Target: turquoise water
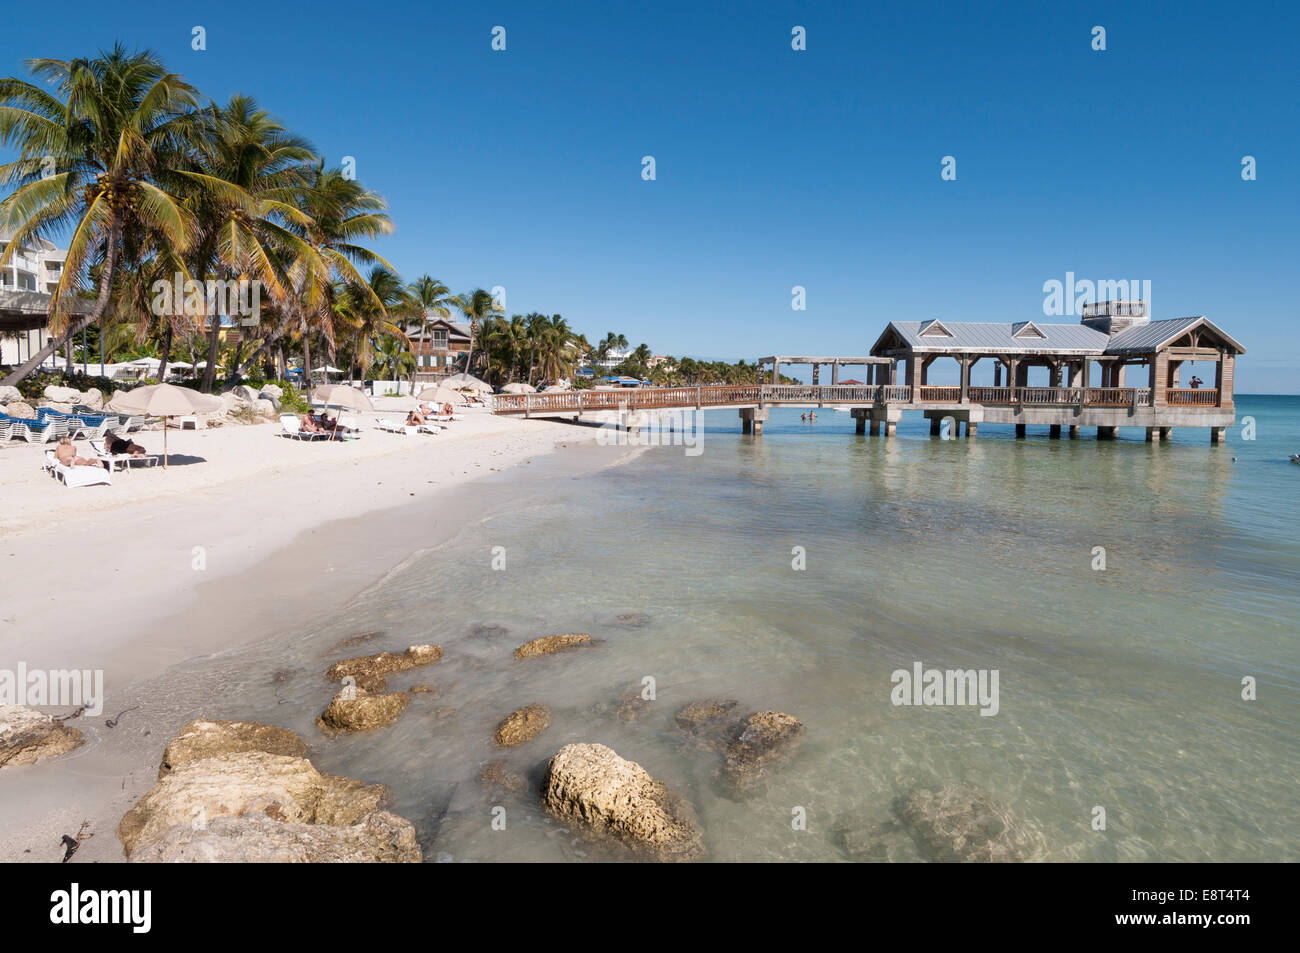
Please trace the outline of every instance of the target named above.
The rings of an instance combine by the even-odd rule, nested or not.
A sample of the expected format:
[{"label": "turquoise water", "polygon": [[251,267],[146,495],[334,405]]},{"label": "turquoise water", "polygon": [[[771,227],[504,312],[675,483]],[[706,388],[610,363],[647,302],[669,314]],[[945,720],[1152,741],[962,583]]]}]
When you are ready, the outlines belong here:
[{"label": "turquoise water", "polygon": [[[1010,427],[982,426],[976,441],[930,438],[925,421],[906,418],[894,440],[856,436],[849,415],[825,411],[810,425],[794,409],[775,410],[763,438],[741,437],[735,411],[709,411],[701,455],[688,457],[679,446],[652,449],[628,465],[518,491],[517,484],[485,483],[483,492],[499,494],[495,515],[419,558],[339,616],[313,624],[312,637],[262,652],[256,673],[231,687],[231,715],[284,723],[314,740],[312,758],[322,769],[392,785],[396,810],[416,822],[427,858],[449,860],[575,860],[607,854],[576,841],[536,805],[536,781],[547,758],[568,741],[603,741],[685,795],[697,808],[711,860],[845,860],[836,831],[887,824],[893,800],[916,784],[973,783],[1043,833],[1053,860],[1124,861],[1294,860],[1300,826],[1300,550],[1294,524],[1300,469],[1286,459],[1300,448],[1300,398],[1245,398],[1226,446],[1210,447],[1207,431],[1177,431],[1169,444],[1150,446],[1135,429],[1113,442],[1047,439],[1046,430],[1015,441]],[[323,741],[311,722],[330,694],[315,673],[343,653],[326,651],[336,640],[373,629],[382,633],[358,653],[436,640],[447,648],[440,665],[392,679],[393,687],[432,682],[395,725],[363,737]],[[737,699],[743,709],[788,711],[808,727],[803,747],[750,798],[734,800],[716,782],[717,756],[686,744],[671,716],[688,701],[719,696]],[[988,718],[972,707],[904,707],[891,704],[891,673],[919,662],[928,668],[999,671],[999,711]],[[491,732],[503,715],[533,701],[555,710],[543,736],[504,755],[490,747]],[[552,658],[516,663],[511,649],[537,635],[590,631],[600,645]],[[519,795],[495,791],[476,779],[484,763],[499,756],[533,785]],[[623,721],[609,709],[652,677],[657,697],[638,721]],[[271,688],[265,670],[287,666],[310,674]],[[1257,701],[1242,700],[1244,677],[1257,679]],[[492,830],[492,808],[504,808],[506,829]],[[1245,417],[1254,418],[1256,440],[1241,439]],[[794,546],[806,552],[806,569],[792,569]],[[490,568],[497,546],[504,547],[506,570]],[[1105,809],[1106,830],[1093,830],[1095,808]],[[808,829],[791,828],[800,807]]]}]

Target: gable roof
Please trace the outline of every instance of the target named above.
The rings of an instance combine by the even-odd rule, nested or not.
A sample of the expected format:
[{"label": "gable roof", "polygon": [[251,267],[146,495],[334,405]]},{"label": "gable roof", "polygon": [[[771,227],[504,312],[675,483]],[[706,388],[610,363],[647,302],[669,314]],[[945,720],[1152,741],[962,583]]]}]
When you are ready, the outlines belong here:
[{"label": "gable roof", "polygon": [[996,353],[1026,353],[1039,352],[1088,356],[1120,356],[1147,353],[1160,349],[1198,325],[1207,327],[1240,355],[1245,353],[1244,347],[1202,316],[1156,320],[1138,324],[1112,336],[1083,324],[1052,324],[1027,321],[1002,323],[986,322],[953,322],[948,325],[939,325],[948,336],[924,333],[939,322],[892,321],[870,349],[873,356],[885,349],[884,344],[892,332],[908,348],[916,353],[957,354],[967,352]]},{"label": "gable roof", "polygon": [[1032,351],[1044,351],[1056,353],[1102,354],[1109,340],[1107,334],[1079,324],[1032,324],[1042,337],[1031,335],[1017,338],[1016,333],[1030,323],[954,322],[945,328],[951,337],[922,336],[923,322],[902,321],[890,323],[871,350],[874,355],[891,329],[912,351],[941,353],[971,351],[1020,353]]},{"label": "gable roof", "polygon": [[1164,319],[1134,326],[1114,336],[1105,353],[1119,355],[1155,351],[1165,346],[1185,333],[1199,326],[1207,327],[1238,353],[1244,354],[1246,349],[1203,316],[1190,316],[1180,318]]}]

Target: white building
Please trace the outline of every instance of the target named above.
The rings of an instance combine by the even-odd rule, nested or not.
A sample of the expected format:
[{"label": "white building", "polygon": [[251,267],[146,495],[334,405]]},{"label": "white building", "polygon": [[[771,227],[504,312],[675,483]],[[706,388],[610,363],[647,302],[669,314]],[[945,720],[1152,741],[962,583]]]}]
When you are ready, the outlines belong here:
[{"label": "white building", "polygon": [[[57,285],[66,262],[67,252],[44,240],[39,239],[26,242],[11,255],[0,270],[0,365],[16,365],[25,361],[48,342],[48,314],[52,292]],[[7,250],[12,237],[12,231],[0,230],[0,254]]]}]

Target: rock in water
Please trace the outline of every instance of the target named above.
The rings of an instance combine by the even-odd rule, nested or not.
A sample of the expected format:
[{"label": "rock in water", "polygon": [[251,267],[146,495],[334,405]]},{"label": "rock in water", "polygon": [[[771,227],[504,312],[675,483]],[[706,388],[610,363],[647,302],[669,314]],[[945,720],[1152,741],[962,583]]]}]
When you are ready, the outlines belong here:
[{"label": "rock in water", "polygon": [[526,643],[515,650],[514,657],[520,659],[535,657],[554,653],[562,650],[590,644],[591,640],[590,634],[581,634],[573,633],[549,636],[536,639]]},{"label": "rock in water", "polygon": [[763,780],[770,766],[788,760],[800,742],[805,730],[803,725],[791,715],[769,711],[752,714],[741,725],[726,749],[724,763],[721,774],[724,781],[737,794],[749,793]]},{"label": "rock in water", "polygon": [[497,747],[513,747],[531,740],[544,731],[550,724],[551,710],[544,705],[533,703],[521,708],[505,718],[495,730],[494,741]]},{"label": "rock in water", "polygon": [[509,792],[518,793],[527,789],[528,783],[524,777],[511,771],[504,760],[493,760],[484,765],[479,775],[479,780],[489,785]]},{"label": "rock in water", "polygon": [[33,764],[71,751],[84,743],[84,738],[78,730],[66,726],[43,712],[22,706],[0,706],[0,767]]},{"label": "rock in water", "polygon": [[179,766],[223,754],[256,751],[301,758],[306,757],[307,745],[300,737],[288,729],[251,722],[195,720],[187,724],[165,749],[159,771],[159,779]]},{"label": "rock in water", "polygon": [[421,855],[413,826],[405,820],[386,811],[375,811],[353,825],[345,826],[279,822],[263,815],[246,815],[238,818],[219,817],[200,830],[188,824],[174,825],[154,839],[138,847],[130,856],[131,862],[312,863],[420,863]]},{"label": "rock in water", "polygon": [[343,660],[332,665],[325,673],[326,678],[337,681],[349,676],[359,677],[381,675],[411,669],[439,661],[444,653],[440,645],[419,645],[409,647],[401,656],[386,651],[373,655]]},{"label": "rock in water", "polygon": [[1037,827],[1018,819],[1008,810],[974,786],[960,784],[934,788],[915,787],[895,803],[895,811],[909,831],[926,860],[944,862],[1022,862],[1042,860],[1046,852],[1046,839]]},{"label": "rock in water", "polygon": [[401,692],[372,694],[361,687],[347,688],[337,694],[317,720],[317,725],[325,732],[350,732],[367,730],[386,725],[396,720],[408,705],[410,698],[409,693]]},{"label": "rock in water", "polygon": [[706,698],[702,701],[689,703],[674,716],[677,724],[695,743],[703,748],[724,748],[736,727],[735,707],[741,704],[734,698]]},{"label": "rock in water", "polygon": [[548,812],[597,834],[612,837],[633,850],[662,860],[683,861],[700,858],[705,850],[691,806],[654,779],[639,764],[622,758],[602,744],[572,744],[564,746],[549,762],[541,788],[541,799]]},{"label": "rock in water", "polygon": [[388,791],[381,785],[365,785],[355,780],[321,774],[307,759],[258,751],[242,751],[185,763],[168,772],[124,816],[116,831],[129,856],[140,845],[153,840],[177,825],[202,828],[218,817],[264,816],[273,821],[293,824],[354,825],[382,806]]}]

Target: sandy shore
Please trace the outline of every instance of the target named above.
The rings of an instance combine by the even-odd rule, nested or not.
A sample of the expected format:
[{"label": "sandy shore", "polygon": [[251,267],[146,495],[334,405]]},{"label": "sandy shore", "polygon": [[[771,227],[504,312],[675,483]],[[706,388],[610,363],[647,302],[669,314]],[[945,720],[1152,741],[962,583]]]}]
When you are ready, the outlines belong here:
[{"label": "sandy shore", "polygon": [[[113,485],[68,489],[39,470],[41,448],[22,445],[0,450],[0,486],[4,486],[0,538],[5,598],[0,613],[0,668],[104,670],[105,712],[68,722],[85,733],[89,743],[74,753],[33,767],[10,767],[0,772],[0,862],[61,860],[60,836],[90,822],[77,862],[123,859],[113,830],[127,808],[154,783],[161,748],[182,723],[203,713],[203,699],[142,697],[137,688],[186,660],[226,652],[281,632],[293,631],[354,599],[421,548],[429,548],[510,497],[511,481],[590,470],[627,458],[626,450],[596,446],[592,430],[557,422],[507,419],[472,409],[438,436],[407,436],[366,429],[362,439],[339,445],[279,438],[277,424],[170,432],[171,466],[115,475]],[[135,437],[151,452],[161,448],[161,431]],[[138,704],[114,731],[105,720]]]}]

